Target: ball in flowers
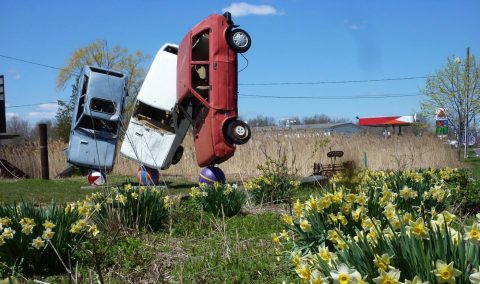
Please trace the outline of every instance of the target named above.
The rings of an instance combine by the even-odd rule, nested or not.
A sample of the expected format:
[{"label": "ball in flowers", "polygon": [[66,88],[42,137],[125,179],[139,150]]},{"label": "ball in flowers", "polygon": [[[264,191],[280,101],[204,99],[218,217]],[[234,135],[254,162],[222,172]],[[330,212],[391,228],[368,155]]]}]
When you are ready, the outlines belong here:
[{"label": "ball in flowers", "polygon": [[91,186],[100,186],[105,184],[106,182],[106,175],[103,171],[91,170],[88,175],[87,177],[88,181]]},{"label": "ball in flowers", "polygon": [[209,185],[211,185],[216,182],[218,182],[224,184],[226,180],[225,177],[224,173],[220,168],[213,166],[210,166],[203,168],[199,176],[199,182]]},{"label": "ball in flowers", "polygon": [[137,172],[137,176],[139,181],[139,184],[145,186],[154,186],[159,184],[159,171],[156,169],[145,166],[140,166]]}]

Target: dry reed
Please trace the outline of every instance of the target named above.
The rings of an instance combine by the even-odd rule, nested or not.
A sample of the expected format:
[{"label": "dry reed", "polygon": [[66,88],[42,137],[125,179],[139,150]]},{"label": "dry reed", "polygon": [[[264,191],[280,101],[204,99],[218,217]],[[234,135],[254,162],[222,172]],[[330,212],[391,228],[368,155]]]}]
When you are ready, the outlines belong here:
[{"label": "dry reed", "polygon": [[[312,173],[314,162],[330,163],[325,153],[331,150],[342,150],[345,154],[339,161],[353,160],[358,167],[364,167],[364,153],[366,153],[368,168],[373,169],[393,169],[422,168],[461,167],[462,165],[458,160],[455,152],[435,137],[431,136],[416,136],[410,135],[394,136],[389,139],[373,135],[335,136],[325,136],[310,132],[292,132],[281,132],[253,133],[252,139],[245,145],[238,146],[234,157],[221,165],[228,179],[241,179],[259,175],[256,165],[264,163],[265,159],[264,153],[275,155],[278,149],[285,149],[288,159],[295,160],[295,165],[300,175],[306,176]],[[40,155],[38,143],[31,143],[20,146],[5,146],[0,148],[0,157],[4,158],[33,177],[37,178],[41,176],[40,167]],[[163,172],[168,175],[174,175],[194,179],[198,176],[200,170],[196,164],[192,135],[187,135],[183,144],[185,149],[183,158],[178,164]],[[52,178],[65,168],[66,162],[64,151],[67,145],[58,141],[49,141],[49,158],[50,174]],[[126,159],[118,154],[113,174],[135,176],[139,164]]]}]

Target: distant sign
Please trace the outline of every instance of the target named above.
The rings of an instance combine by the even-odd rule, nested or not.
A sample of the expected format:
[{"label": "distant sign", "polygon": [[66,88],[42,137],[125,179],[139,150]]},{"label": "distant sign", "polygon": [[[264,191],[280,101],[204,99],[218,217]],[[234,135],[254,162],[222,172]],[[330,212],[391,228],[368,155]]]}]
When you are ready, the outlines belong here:
[{"label": "distant sign", "polygon": [[436,120],[442,120],[447,118],[446,112],[444,108],[438,108],[436,112]]},{"label": "distant sign", "polygon": [[445,109],[443,108],[439,108],[436,112],[436,135],[441,136],[449,135],[448,134],[448,122]]}]

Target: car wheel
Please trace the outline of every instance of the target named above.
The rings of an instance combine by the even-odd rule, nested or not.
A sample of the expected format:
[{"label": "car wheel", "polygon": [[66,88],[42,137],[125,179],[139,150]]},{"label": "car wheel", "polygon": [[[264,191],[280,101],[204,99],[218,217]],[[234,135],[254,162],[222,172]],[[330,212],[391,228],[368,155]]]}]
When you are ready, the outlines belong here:
[{"label": "car wheel", "polygon": [[249,49],[251,45],[251,40],[250,36],[247,32],[242,29],[234,29],[229,32],[227,38],[230,46],[235,52],[239,53],[243,53],[249,50]]},{"label": "car wheel", "polygon": [[226,136],[228,141],[232,144],[236,144],[240,145],[244,144],[249,141],[249,140],[251,136],[251,131],[249,126],[245,122],[238,120],[233,120],[227,124],[226,131]]},{"label": "car wheel", "polygon": [[183,146],[180,145],[177,149],[172,159],[172,164],[175,165],[180,161],[183,155],[184,150]]}]

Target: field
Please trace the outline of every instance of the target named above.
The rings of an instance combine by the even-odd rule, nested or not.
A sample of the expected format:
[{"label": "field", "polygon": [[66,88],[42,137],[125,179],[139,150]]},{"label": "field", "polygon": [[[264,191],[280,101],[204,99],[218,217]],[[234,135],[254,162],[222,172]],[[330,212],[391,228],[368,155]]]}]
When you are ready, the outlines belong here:
[{"label": "field", "polygon": [[[253,133],[252,140],[238,148],[234,157],[220,165],[229,180],[241,180],[258,175],[259,171],[256,166],[265,162],[265,154],[270,155],[283,148],[290,160],[294,160],[299,176],[309,176],[312,172],[314,162],[330,162],[326,155],[329,150],[342,150],[346,154],[339,161],[354,161],[357,167],[365,167],[365,156],[368,168],[376,170],[383,169],[411,169],[424,168],[460,167],[455,151],[450,149],[435,137],[431,136],[415,136],[411,135],[395,136],[390,139],[384,139],[380,136],[370,135],[346,136],[325,136],[309,132],[293,132],[289,131],[274,133]],[[41,177],[39,146],[34,143],[20,147],[8,147],[0,148],[0,155],[33,177]],[[195,163],[194,149],[191,135],[187,135],[184,142],[185,149],[183,157],[179,164],[168,169],[163,174],[187,178],[195,181],[200,171]],[[55,176],[64,169],[66,164],[65,157],[63,152],[67,145],[58,141],[50,141],[49,148],[49,164],[51,177]],[[128,176],[135,176],[139,165],[118,155],[113,175]]]},{"label": "field", "polygon": [[[229,181],[244,185],[243,190],[232,187],[221,188],[220,200],[206,200],[215,193],[215,187],[208,187],[208,194],[202,194],[202,188],[192,189],[199,170],[195,165],[191,140],[186,139],[184,156],[181,162],[163,175],[168,187],[166,191],[135,186],[134,175],[138,166],[133,162],[119,158],[105,188],[87,188],[85,177],[46,180],[0,180],[0,223],[3,233],[0,237],[0,275],[15,281],[29,282],[36,280],[52,283],[280,283],[307,283],[314,280],[332,278],[329,273],[345,263],[360,270],[369,282],[379,273],[375,267],[356,265],[381,255],[382,248],[399,245],[391,242],[386,231],[380,247],[371,242],[374,230],[355,224],[354,212],[367,209],[372,218],[385,225],[386,208],[398,207],[399,218],[404,214],[434,216],[437,223],[443,209],[460,215],[454,229],[462,230],[465,223],[472,224],[480,193],[478,184],[466,171],[446,170],[421,170],[426,168],[471,167],[477,174],[478,158],[459,163],[455,152],[433,137],[404,136],[387,139],[369,136],[344,137],[340,136],[317,136],[310,133],[289,133],[274,135],[267,133],[256,134],[249,144],[239,147],[235,157],[222,165]],[[345,154],[341,161],[354,161],[359,168],[368,167],[371,171],[359,171],[353,176],[339,176],[333,180],[340,188],[328,184],[323,187],[298,186],[297,178],[311,174],[313,161],[327,163],[326,151],[343,150]],[[22,148],[3,148],[1,155],[33,176],[39,177],[39,162],[31,162],[38,159],[37,145],[29,145]],[[50,170],[53,175],[64,168],[63,143],[50,141]],[[312,259],[306,251],[318,252],[322,240],[339,261],[328,264]],[[357,244],[348,238],[356,228],[369,241],[363,244],[364,260],[346,257],[352,253],[358,257]],[[236,201],[230,197],[231,191],[247,193],[248,199],[241,201],[241,211],[227,216],[227,206]],[[406,221],[398,235],[414,248],[422,243],[405,235],[412,224]],[[271,202],[255,199],[262,192],[284,197],[287,193],[288,201],[280,198]],[[332,223],[325,220],[332,220],[345,241],[330,242]],[[35,236],[42,233],[42,223],[45,228],[42,237],[49,244],[42,250],[35,249]],[[47,217],[53,210],[49,205],[54,199],[62,217]],[[44,218],[50,218],[55,223],[53,239],[48,239],[49,228]],[[429,207],[401,200],[421,196]],[[28,236],[28,218],[33,216],[37,225],[33,234]],[[407,270],[407,264],[394,257],[388,260],[391,264]],[[423,261],[422,280],[432,268],[432,261]],[[370,197],[367,205],[350,199],[357,194]],[[65,248],[68,253],[59,258],[50,248]],[[437,237],[446,242],[451,241],[448,234],[428,237],[433,243]],[[318,207],[327,196],[329,215]],[[57,236],[70,236],[70,243],[61,245]],[[11,256],[19,254],[26,262],[19,263]],[[402,270],[402,280],[411,279],[410,274]],[[60,260],[67,269],[52,266]],[[466,268],[468,255],[458,265]],[[32,259],[45,258],[44,265]],[[463,206],[471,211],[454,211]],[[26,202],[12,208],[8,204]],[[78,226],[83,219],[86,224],[82,229]],[[455,247],[454,242],[440,245]],[[207,211],[213,204],[217,211]],[[466,276],[455,283],[465,283]],[[385,172],[380,169],[392,169],[396,172]],[[199,201],[214,202],[208,206]],[[189,192],[190,199],[182,199]],[[432,227],[425,232],[435,232]],[[361,183],[359,190],[352,190]],[[471,263],[479,266],[476,259]],[[417,258],[416,251],[410,251]],[[446,202],[451,198],[455,203]]]}]

